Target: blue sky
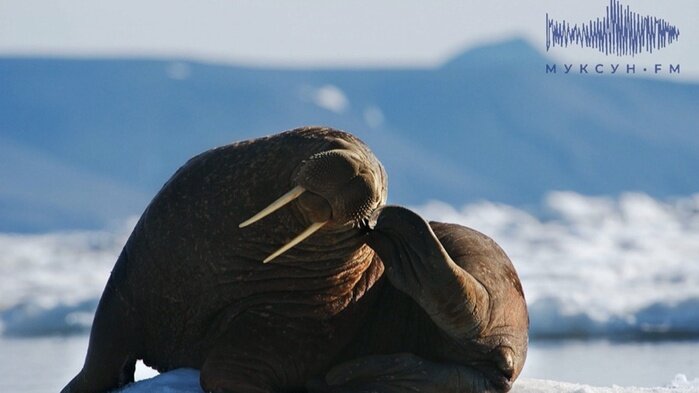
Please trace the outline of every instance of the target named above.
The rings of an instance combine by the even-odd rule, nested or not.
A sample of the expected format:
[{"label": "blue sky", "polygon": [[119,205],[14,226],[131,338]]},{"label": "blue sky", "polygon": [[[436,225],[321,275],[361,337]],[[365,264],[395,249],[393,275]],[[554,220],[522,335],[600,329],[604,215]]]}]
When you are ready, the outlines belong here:
[{"label": "blue sky", "polygon": [[[608,0],[550,0],[531,2],[505,1],[433,1],[395,0],[379,2],[365,0],[344,2],[311,0],[288,2],[264,0],[230,1],[158,0],[145,2],[134,0],[106,1],[82,0],[3,0],[0,4],[0,55],[116,56],[183,57],[217,62],[260,65],[305,66],[434,66],[465,48],[514,36],[523,36],[540,50],[545,51],[545,14],[572,22],[583,22],[603,15]],[[666,19],[680,28],[681,40],[657,53],[631,57],[604,56],[591,49],[555,48],[550,54],[560,60],[586,63],[635,62],[640,64],[681,63],[681,79],[699,80],[699,2],[692,0],[622,0],[636,12]]]}]

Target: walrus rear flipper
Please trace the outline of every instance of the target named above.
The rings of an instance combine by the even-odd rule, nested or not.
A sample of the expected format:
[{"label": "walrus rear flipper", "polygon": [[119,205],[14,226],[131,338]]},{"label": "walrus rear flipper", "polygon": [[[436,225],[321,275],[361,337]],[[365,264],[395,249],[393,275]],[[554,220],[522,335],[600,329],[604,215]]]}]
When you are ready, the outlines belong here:
[{"label": "walrus rear flipper", "polygon": [[134,381],[134,375],[136,359],[137,332],[133,324],[134,318],[131,310],[126,301],[113,285],[114,272],[109,280],[99,303],[92,326],[88,350],[85,362],[81,371],[60,393],[90,393],[105,392],[118,388]]},{"label": "walrus rear flipper", "polygon": [[470,367],[461,365],[429,361],[411,353],[399,353],[395,354],[367,356],[343,363],[333,368],[326,376],[324,381],[315,380],[308,384],[308,392],[313,393],[349,393],[362,392],[399,393],[409,391],[418,391],[424,393],[492,393],[509,391],[509,387],[496,387],[480,372]]}]

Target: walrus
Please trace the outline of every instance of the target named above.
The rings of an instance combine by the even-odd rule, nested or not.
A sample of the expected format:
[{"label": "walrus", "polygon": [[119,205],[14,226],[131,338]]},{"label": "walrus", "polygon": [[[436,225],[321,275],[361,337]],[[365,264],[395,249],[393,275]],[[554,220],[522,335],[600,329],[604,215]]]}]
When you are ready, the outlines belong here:
[{"label": "walrus", "polygon": [[407,208],[386,205],[387,174],[379,161],[362,141],[350,134],[330,128],[308,127],[215,148],[192,158],[169,179],[147,207],[122,250],[104,290],[94,317],[85,364],[61,393],[104,392],[132,383],[137,359],[161,372],[183,367],[200,369],[200,383],[205,392],[460,392],[507,392],[519,374],[527,357],[528,317],[522,288],[512,262],[493,240],[475,230],[453,224],[428,222]]}]

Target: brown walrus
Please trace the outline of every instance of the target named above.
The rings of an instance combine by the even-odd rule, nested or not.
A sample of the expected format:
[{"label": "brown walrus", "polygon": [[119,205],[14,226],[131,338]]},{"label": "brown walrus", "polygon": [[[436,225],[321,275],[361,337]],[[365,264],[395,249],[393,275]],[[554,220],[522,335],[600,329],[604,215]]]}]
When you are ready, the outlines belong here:
[{"label": "brown walrus", "polygon": [[419,390],[425,392],[506,392],[521,370],[526,356],[528,324],[526,305],[517,274],[504,252],[487,236],[455,224],[428,223],[408,209],[385,205],[387,184],[385,170],[366,146],[351,134],[327,128],[310,127],[212,149],[191,159],[167,182],[142,215],[116,263],[100,301],[91,332],[89,348],[83,369],[61,392],[104,392],[132,382],[136,360],[162,371],[183,367],[199,368],[202,388],[208,392],[397,392]]}]

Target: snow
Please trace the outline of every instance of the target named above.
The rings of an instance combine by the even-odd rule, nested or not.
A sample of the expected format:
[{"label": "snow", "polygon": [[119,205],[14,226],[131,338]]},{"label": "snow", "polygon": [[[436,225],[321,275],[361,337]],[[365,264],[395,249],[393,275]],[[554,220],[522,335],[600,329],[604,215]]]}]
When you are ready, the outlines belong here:
[{"label": "snow", "polygon": [[382,110],[377,106],[370,106],[365,108],[363,112],[363,117],[367,125],[368,125],[372,128],[379,128],[384,122],[385,118]]},{"label": "snow", "polygon": [[680,374],[666,387],[641,388],[635,387],[622,387],[618,386],[604,387],[596,387],[588,385],[537,379],[524,379],[516,382],[511,392],[516,393],[546,393],[550,392],[563,393],[637,393],[694,392],[699,392],[699,379],[695,379],[690,382],[684,375]]},{"label": "snow", "polygon": [[166,69],[166,73],[169,78],[176,80],[183,80],[188,79],[191,73],[191,69],[190,65],[184,62],[178,62],[172,62],[167,65]]},{"label": "snow", "polygon": [[432,202],[418,209],[424,216],[434,220],[459,223],[479,230],[495,239],[510,256],[520,275],[529,306],[532,336],[582,336],[699,335],[699,195],[668,201],[658,201],[644,194],[626,193],[617,198],[584,196],[570,192],[554,192],[549,194],[544,204],[548,217],[543,219],[511,206],[485,202],[467,205],[460,209],[438,202]]},{"label": "snow", "polygon": [[137,382],[118,391],[121,393],[203,393],[199,381],[199,371],[192,369],[179,369],[164,373],[155,377]]},{"label": "snow", "polygon": [[[594,387],[589,385],[577,384],[538,379],[521,379],[516,382],[511,392],[516,393],[637,393],[680,393],[699,392],[699,379],[689,380],[684,375],[680,374],[666,387],[644,388],[614,386],[610,387]],[[196,370],[186,369],[178,369],[149,379],[137,382],[122,389],[120,393],[202,393],[199,383],[199,374]]]},{"label": "snow", "polygon": [[345,93],[337,86],[331,84],[327,84],[317,88],[307,86],[302,89],[301,94],[302,98],[309,100],[319,107],[338,114],[341,114],[349,108],[350,103]]},{"label": "snow", "polygon": [[89,330],[98,299],[118,255],[135,223],[135,219],[131,219],[121,227],[107,231],[61,232],[45,234],[0,234],[0,289],[0,324],[4,327],[3,334],[11,336],[37,336],[53,334],[64,334],[85,332]]},{"label": "snow", "polygon": [[[699,194],[670,200],[657,200],[643,194],[630,193],[615,197],[591,197],[569,192],[553,192],[543,202],[544,213],[536,215],[512,206],[488,202],[471,203],[459,208],[435,201],[414,208],[428,218],[467,225],[493,237],[509,254],[521,277],[529,305],[532,337],[561,337],[584,336],[622,337],[699,335]],[[114,263],[135,221],[131,219],[120,228],[94,232],[62,232],[34,235],[0,234],[0,322],[5,336],[36,336],[88,332],[95,306]]]}]

